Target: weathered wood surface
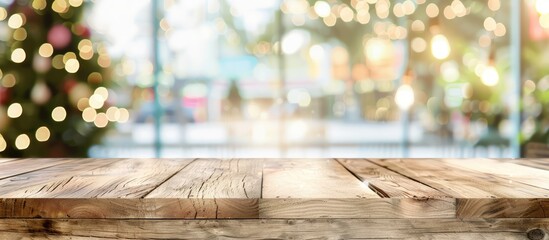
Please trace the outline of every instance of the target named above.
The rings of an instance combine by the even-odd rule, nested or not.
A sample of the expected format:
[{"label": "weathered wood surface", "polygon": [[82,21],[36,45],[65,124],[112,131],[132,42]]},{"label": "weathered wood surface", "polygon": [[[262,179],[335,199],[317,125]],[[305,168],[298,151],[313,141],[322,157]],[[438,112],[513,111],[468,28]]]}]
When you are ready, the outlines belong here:
[{"label": "weathered wood surface", "polygon": [[304,199],[327,198],[336,198],[340,199],[351,198],[381,198],[365,184],[352,175],[342,166],[337,161],[330,159],[270,159],[266,161],[263,171],[263,198],[300,198]]},{"label": "weathered wood surface", "polygon": [[0,159],[0,239],[39,238],[74,239],[91,237],[98,238],[204,238],[216,236],[240,238],[309,238],[322,237],[335,238],[440,239],[524,239],[528,230],[539,228],[547,232],[549,221],[549,170],[545,159],[330,159]]},{"label": "weathered wood surface", "polygon": [[[549,197],[549,191],[541,187],[549,182],[545,183],[538,181],[538,185],[531,185],[516,181],[510,181],[507,177],[507,172],[498,174],[489,174],[485,172],[480,172],[478,166],[482,165],[487,161],[492,161],[488,159],[483,159],[465,160],[461,159],[447,160],[428,159],[414,160],[388,159],[386,160],[376,160],[375,163],[439,190],[455,198],[545,198]],[[536,171],[539,177],[545,177],[549,178],[549,171],[533,169],[529,168],[529,170]],[[491,165],[495,168],[501,164],[508,164],[494,160]],[[510,168],[509,171],[515,171]],[[487,164],[485,167],[490,168]]]},{"label": "weathered wood surface", "polygon": [[470,240],[485,239],[489,240],[498,239],[528,240],[528,234],[535,237],[539,231],[549,232],[549,219],[422,219],[299,219],[291,220],[279,219],[219,220],[128,220],[123,221],[109,220],[59,219],[0,219],[0,239],[88,239],[92,238],[105,239],[225,239],[233,238],[238,239],[413,239],[454,240],[459,239]]},{"label": "weathered wood surface", "polygon": [[[2,179],[14,176],[25,173],[39,170],[44,169],[48,167],[57,165],[71,161],[69,159],[55,159],[39,158],[37,159],[20,159],[13,161],[13,159],[8,159],[0,163],[0,179]],[[78,161],[78,159],[73,159],[72,161]]]},{"label": "weathered wood surface", "polygon": [[367,161],[363,159],[340,159],[339,162],[343,164],[346,168],[357,176],[357,177],[380,195],[384,197],[393,198],[448,198],[451,196],[436,189],[417,181],[413,180],[394,171],[381,167],[370,161]]},{"label": "weathered wood surface", "polygon": [[[505,160],[484,159],[315,159],[167,159],[0,159],[0,174],[5,177],[0,180],[0,217],[43,218],[167,218],[194,219],[225,218],[452,218],[456,217],[525,218],[538,218],[549,217],[547,206],[549,177],[549,171]],[[521,158],[520,163],[544,164],[539,159],[527,160]]]}]

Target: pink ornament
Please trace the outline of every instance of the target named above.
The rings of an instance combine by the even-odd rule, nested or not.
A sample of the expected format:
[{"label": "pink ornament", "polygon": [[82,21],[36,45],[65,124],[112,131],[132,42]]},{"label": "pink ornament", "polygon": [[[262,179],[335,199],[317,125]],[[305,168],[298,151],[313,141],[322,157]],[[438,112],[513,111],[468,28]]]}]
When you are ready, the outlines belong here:
[{"label": "pink ornament", "polygon": [[71,41],[71,33],[69,29],[63,25],[59,24],[54,26],[49,30],[47,37],[49,43],[57,50],[62,49],[68,46],[68,45]]}]

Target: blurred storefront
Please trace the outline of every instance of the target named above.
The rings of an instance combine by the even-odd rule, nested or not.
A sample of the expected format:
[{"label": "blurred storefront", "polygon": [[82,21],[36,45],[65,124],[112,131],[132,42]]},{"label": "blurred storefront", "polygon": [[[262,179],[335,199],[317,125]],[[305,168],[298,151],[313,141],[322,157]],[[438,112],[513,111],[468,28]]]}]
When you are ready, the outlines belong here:
[{"label": "blurred storefront", "polygon": [[[304,0],[267,0],[263,1],[223,0],[192,1],[178,0],[157,1],[157,19],[153,19],[152,0],[95,0],[86,3],[83,21],[91,28],[93,41],[102,43],[111,60],[108,66],[113,84],[109,88],[109,100],[127,119],[109,122],[107,134],[88,151],[93,157],[192,157],[335,157],[515,157],[514,141],[524,144],[534,138],[548,141],[546,124],[548,73],[541,65],[548,61],[543,41],[549,34],[549,4],[542,0],[521,2],[522,21],[512,22],[512,1],[489,0],[485,1],[464,0],[442,1],[408,0],[399,1],[377,0],[324,1]],[[518,68],[522,75],[521,96],[516,95],[513,48],[522,51],[520,62],[540,63]],[[519,97],[523,100],[522,112],[516,112],[516,107]],[[519,30],[519,46],[511,37]],[[154,25],[158,26],[158,36],[154,34]]]}]

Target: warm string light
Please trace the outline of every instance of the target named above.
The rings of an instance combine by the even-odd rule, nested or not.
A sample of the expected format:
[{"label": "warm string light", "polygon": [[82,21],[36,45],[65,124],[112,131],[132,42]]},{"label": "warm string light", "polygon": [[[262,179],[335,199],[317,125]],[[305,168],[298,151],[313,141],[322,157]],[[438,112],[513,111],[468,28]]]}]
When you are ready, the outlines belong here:
[{"label": "warm string light", "polygon": [[0,133],[0,152],[3,152],[7,147],[7,143],[2,135]]},{"label": "warm string light", "polygon": [[412,83],[414,77],[412,72],[411,69],[408,69],[405,74],[402,78],[402,83],[397,90],[395,94],[395,102],[398,107],[402,110],[406,111],[409,110],[414,103],[415,99],[415,95],[412,87],[411,86],[411,81]]},{"label": "warm string light", "polygon": [[35,133],[35,137],[39,142],[43,142],[47,141],[50,137],[51,134],[49,129],[45,126],[42,126],[37,129]]},{"label": "warm string light", "polygon": [[485,85],[490,86],[496,86],[499,82],[499,74],[495,66],[495,52],[496,51],[492,50],[489,56],[488,63],[484,67],[482,71],[481,78],[481,80]]},{"label": "warm string light", "polygon": [[444,34],[441,33],[437,17],[430,20],[430,30],[433,35],[432,39],[431,40],[431,52],[434,57],[439,60],[441,60],[445,59],[450,55],[451,49],[449,42],[447,38]]}]

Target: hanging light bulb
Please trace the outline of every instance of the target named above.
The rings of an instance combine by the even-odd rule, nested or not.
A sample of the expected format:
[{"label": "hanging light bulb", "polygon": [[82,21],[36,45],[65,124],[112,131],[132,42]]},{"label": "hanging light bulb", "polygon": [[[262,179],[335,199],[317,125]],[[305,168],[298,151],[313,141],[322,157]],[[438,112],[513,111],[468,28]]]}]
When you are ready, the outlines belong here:
[{"label": "hanging light bulb", "polygon": [[498,84],[499,80],[499,74],[496,68],[495,67],[495,53],[492,49],[488,62],[488,63],[484,68],[481,75],[481,80],[485,85],[490,86],[494,86]]},{"label": "hanging light bulb", "polygon": [[398,107],[402,110],[406,111],[410,109],[410,107],[414,104],[415,98],[413,89],[410,84],[413,79],[413,75],[411,70],[409,68],[406,73],[403,77],[402,80],[402,84],[397,90],[395,96],[395,102]]},{"label": "hanging light bulb", "polygon": [[431,52],[433,56],[437,59],[441,60],[446,59],[449,55],[451,51],[451,48],[448,40],[447,37],[440,32],[440,26],[439,28],[438,18],[434,18],[430,20],[430,30],[433,35],[433,36],[431,40]]}]

